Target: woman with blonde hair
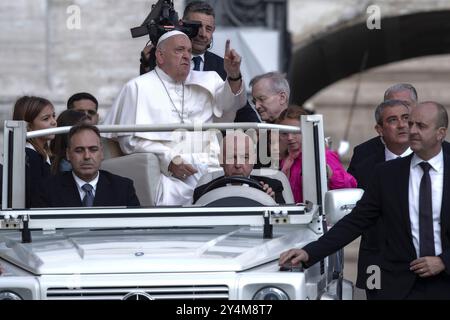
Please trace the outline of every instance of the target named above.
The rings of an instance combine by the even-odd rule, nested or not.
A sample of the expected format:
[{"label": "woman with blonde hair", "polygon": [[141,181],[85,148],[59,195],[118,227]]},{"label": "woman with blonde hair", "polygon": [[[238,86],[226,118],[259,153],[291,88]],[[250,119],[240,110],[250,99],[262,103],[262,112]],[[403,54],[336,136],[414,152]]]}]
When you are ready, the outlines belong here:
[{"label": "woman with blonde hair", "polygon": [[[281,171],[285,173],[289,180],[296,204],[297,203],[303,202],[302,173],[302,140],[301,133],[280,133],[280,165]],[[326,156],[328,183],[329,190],[335,189],[348,188],[355,188],[357,185],[355,178],[345,171],[336,152],[326,149]],[[278,124],[300,127],[300,116],[309,114],[303,108],[296,106],[290,106],[282,112],[275,123]]]}]

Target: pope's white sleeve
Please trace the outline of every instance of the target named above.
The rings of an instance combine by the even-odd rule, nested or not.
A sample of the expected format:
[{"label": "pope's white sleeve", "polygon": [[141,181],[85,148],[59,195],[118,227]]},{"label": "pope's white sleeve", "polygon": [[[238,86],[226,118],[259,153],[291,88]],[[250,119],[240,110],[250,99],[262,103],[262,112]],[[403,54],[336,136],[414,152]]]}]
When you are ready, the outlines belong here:
[{"label": "pope's white sleeve", "polygon": [[228,82],[229,81],[224,81],[218,76],[215,98],[215,104],[214,113],[217,117],[221,117],[224,113],[229,112],[234,112],[246,105],[246,94],[243,81],[241,81],[241,88],[237,94],[233,93]]},{"label": "pope's white sleeve", "polygon": [[154,153],[158,157],[160,164],[160,169],[162,173],[166,175],[170,175],[168,169],[169,165],[172,160],[176,155],[172,153],[172,149],[169,145],[169,142],[152,141],[134,136],[122,136],[118,137],[118,141],[122,150],[125,154],[140,153]]},{"label": "pope's white sleeve", "polygon": [[[135,82],[129,81],[122,89],[111,107],[108,111],[102,123],[104,125],[134,125],[136,122],[137,93],[137,86]],[[102,136],[109,138],[115,137],[123,135],[129,135],[129,133],[103,133]]]}]

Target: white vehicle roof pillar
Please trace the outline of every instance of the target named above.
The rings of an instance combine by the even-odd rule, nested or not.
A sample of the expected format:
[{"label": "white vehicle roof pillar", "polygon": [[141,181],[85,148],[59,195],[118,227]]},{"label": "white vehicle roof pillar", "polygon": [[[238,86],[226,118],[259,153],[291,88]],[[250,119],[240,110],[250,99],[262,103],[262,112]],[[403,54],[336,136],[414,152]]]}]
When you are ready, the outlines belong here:
[{"label": "white vehicle roof pillar", "polygon": [[21,209],[25,208],[25,155],[26,135],[27,133],[25,121],[18,121],[6,120],[4,128],[4,146],[3,183],[2,206],[3,210],[8,208],[17,209]]},{"label": "white vehicle roof pillar", "polygon": [[324,222],[324,199],[328,187],[326,173],[325,144],[323,125],[323,119],[322,115],[305,115],[300,118],[301,123],[302,139],[302,173],[303,195],[304,201],[309,201],[318,206],[319,219],[313,219],[311,227],[315,232],[320,233],[326,232],[326,225]]}]

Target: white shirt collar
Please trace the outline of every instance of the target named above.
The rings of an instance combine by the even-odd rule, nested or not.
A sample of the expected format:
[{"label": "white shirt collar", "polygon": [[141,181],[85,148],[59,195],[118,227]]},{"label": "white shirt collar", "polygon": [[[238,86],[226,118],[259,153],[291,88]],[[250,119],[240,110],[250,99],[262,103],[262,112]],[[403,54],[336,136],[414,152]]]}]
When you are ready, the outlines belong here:
[{"label": "white shirt collar", "polygon": [[87,183],[91,185],[92,186],[94,191],[96,190],[96,186],[98,182],[100,172],[98,172],[96,177],[92,180],[89,182],[87,182],[78,177],[72,170],[72,174],[79,190],[79,191],[82,190],[82,186]]},{"label": "white shirt collar", "polygon": [[29,142],[26,142],[26,148],[29,148],[35,151],[36,151],[35,147]]},{"label": "white shirt collar", "polygon": [[[443,153],[442,148],[439,153],[435,156],[427,161],[430,165],[433,170],[437,172],[442,172],[443,168],[443,161],[444,161],[443,157]],[[411,168],[414,168],[420,164],[421,162],[426,161],[422,159],[416,154],[414,154],[411,161]]]},{"label": "white shirt collar", "polygon": [[395,159],[399,157],[399,156],[403,158],[411,154],[412,152],[412,151],[409,146],[401,155],[399,155],[395,154],[388,149],[386,145],[385,148],[385,160],[387,161]]},{"label": "white shirt collar", "polygon": [[161,79],[162,80],[169,83],[173,84],[177,84],[181,85],[181,82],[177,82],[172,79],[168,74],[163,71],[160,67],[156,66],[154,70],[155,70]]},{"label": "white shirt collar", "polygon": [[[203,54],[197,55],[192,55],[191,60],[190,66],[191,71],[199,72],[204,70],[205,59],[204,58],[204,52]],[[195,65],[194,58],[196,57],[200,57],[200,70],[196,71],[195,69],[194,71]]]},{"label": "white shirt collar", "polygon": [[[35,148],[30,142],[26,142],[26,146],[24,147],[34,150],[36,152],[37,152]],[[49,157],[47,154],[46,161],[49,165],[51,165],[51,162]]]},{"label": "white shirt collar", "polygon": [[201,57],[201,60],[204,64],[205,58],[204,57],[205,53],[198,55],[192,55],[191,62],[193,58],[196,57]]}]

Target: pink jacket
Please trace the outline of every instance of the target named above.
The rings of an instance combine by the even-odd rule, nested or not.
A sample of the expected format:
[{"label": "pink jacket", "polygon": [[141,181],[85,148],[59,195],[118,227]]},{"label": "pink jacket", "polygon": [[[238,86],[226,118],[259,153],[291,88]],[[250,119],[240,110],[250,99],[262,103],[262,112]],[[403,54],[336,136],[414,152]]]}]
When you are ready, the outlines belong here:
[{"label": "pink jacket", "polygon": [[[335,151],[326,150],[326,163],[332,168],[333,173],[328,182],[328,186],[329,190],[347,188],[356,188],[357,184],[356,180],[353,176],[346,172],[344,168],[340,162],[339,157]],[[302,154],[300,153],[295,159],[289,158],[283,159],[280,164],[281,170],[285,173],[289,180],[294,197],[296,203],[303,202],[302,173]]]}]

